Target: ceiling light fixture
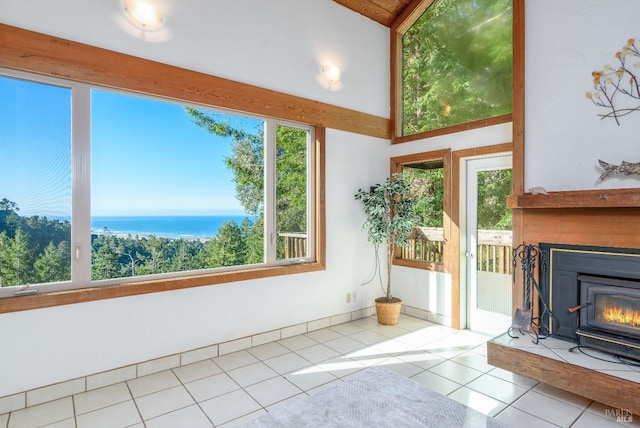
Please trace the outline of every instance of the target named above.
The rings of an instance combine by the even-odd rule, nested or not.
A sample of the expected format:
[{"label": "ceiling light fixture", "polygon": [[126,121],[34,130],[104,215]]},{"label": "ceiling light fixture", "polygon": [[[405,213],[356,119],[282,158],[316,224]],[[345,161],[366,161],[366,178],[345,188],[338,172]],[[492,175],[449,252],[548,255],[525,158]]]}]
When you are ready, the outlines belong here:
[{"label": "ceiling light fixture", "polygon": [[341,72],[337,66],[329,64],[326,64],[321,67],[322,74],[327,81],[332,85],[340,80]]},{"label": "ceiling light fixture", "polygon": [[141,0],[124,0],[124,6],[125,12],[129,19],[137,26],[145,30],[150,31],[158,29],[162,25],[163,19],[162,15],[157,7],[150,2]]}]

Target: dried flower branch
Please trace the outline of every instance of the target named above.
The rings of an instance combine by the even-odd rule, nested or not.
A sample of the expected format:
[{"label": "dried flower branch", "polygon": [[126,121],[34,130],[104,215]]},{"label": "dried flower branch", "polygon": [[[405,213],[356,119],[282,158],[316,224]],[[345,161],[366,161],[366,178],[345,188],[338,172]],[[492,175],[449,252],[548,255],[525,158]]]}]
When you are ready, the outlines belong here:
[{"label": "dried flower branch", "polygon": [[[640,54],[635,39],[629,39],[627,43],[615,56],[620,62],[620,66],[616,69],[607,64],[601,71],[592,71],[593,83],[595,92],[587,92],[585,96],[597,106],[606,109],[608,113],[598,114],[602,119],[613,117],[618,125],[620,125],[619,118],[640,110],[640,84],[638,80],[640,69]],[[629,97],[627,105],[623,100],[621,106],[619,97]]]}]

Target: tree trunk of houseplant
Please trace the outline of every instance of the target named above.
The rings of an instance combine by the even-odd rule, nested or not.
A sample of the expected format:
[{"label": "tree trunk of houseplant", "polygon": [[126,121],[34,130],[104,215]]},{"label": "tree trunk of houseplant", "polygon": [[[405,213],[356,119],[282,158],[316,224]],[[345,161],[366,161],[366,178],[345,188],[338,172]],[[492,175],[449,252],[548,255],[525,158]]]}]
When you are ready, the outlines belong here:
[{"label": "tree trunk of houseplant", "polygon": [[395,247],[393,243],[387,240],[387,281],[386,296],[375,299],[377,318],[379,323],[385,325],[394,325],[398,324],[401,310],[402,300],[401,299],[392,297],[390,283],[391,285],[391,273]]}]

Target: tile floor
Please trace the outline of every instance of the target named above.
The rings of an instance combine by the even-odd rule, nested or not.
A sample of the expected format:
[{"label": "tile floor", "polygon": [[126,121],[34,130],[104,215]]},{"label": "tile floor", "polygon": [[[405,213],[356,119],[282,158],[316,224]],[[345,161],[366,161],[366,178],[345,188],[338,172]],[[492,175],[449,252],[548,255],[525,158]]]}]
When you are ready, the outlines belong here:
[{"label": "tile floor", "polygon": [[466,330],[460,331],[403,315],[399,326],[380,326],[374,318],[366,318],[255,347],[38,405],[0,416],[0,428],[91,428],[236,427],[278,407],[286,405],[347,378],[370,366],[380,365],[408,377],[434,390],[515,427],[640,427],[640,418],[627,422],[616,423],[615,410],[583,398],[491,366],[486,363],[486,342],[489,337]]}]

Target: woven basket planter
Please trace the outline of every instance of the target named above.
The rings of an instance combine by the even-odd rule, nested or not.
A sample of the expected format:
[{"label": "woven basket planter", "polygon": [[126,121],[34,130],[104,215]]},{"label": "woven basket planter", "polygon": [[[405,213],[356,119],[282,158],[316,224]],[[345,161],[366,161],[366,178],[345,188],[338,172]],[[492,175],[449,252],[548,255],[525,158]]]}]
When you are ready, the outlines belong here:
[{"label": "woven basket planter", "polygon": [[394,325],[398,324],[402,305],[402,300],[398,298],[393,297],[391,302],[387,301],[386,297],[380,297],[375,300],[377,317],[380,324],[385,325]]}]

